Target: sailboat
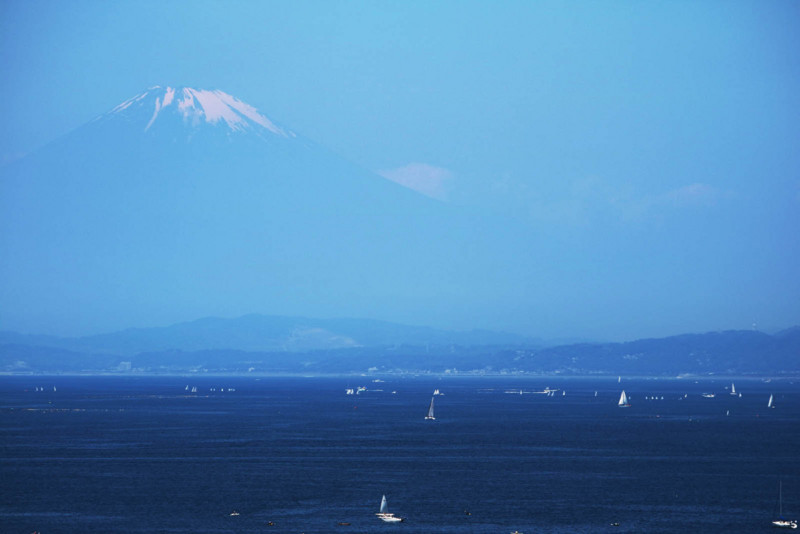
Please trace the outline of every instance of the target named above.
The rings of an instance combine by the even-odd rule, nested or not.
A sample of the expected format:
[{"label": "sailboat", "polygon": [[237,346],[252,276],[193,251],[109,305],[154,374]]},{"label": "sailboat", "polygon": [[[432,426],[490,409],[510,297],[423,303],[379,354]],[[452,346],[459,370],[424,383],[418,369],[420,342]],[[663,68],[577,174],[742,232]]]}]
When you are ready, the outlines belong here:
[{"label": "sailboat", "polygon": [[774,408],[773,399],[773,395],[771,394],[769,398],[767,407],[770,408]]},{"label": "sailboat", "polygon": [[397,517],[392,513],[388,512],[388,506],[386,497],[383,495],[380,507],[379,513],[375,515],[385,522],[402,522],[404,518]]},{"label": "sailboat", "polygon": [[730,395],[736,396],[737,394],[734,383],[732,381]]},{"label": "sailboat", "polygon": [[779,517],[780,519],[772,521],[773,526],[781,528],[786,528],[797,529],[798,527],[796,520],[787,520],[783,518],[782,511],[782,481],[779,481]]},{"label": "sailboat", "polygon": [[426,420],[435,420],[434,413],[434,398],[432,397],[428,412],[426,416],[425,417]]},{"label": "sailboat", "polygon": [[619,407],[629,407],[631,406],[629,402],[628,398],[624,390],[623,390],[620,397],[618,404]]}]

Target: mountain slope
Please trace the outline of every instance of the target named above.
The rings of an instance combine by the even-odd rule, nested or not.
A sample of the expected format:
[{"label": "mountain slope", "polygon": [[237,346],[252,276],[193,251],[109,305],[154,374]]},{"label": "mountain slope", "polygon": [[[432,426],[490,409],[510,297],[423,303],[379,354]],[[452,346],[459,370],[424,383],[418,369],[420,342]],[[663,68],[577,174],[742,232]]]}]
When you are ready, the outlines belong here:
[{"label": "mountain slope", "polygon": [[358,168],[297,135],[226,93],[182,88],[153,88],[123,103],[79,129],[0,171],[0,246],[6,260],[0,263],[0,320],[9,328],[35,322],[67,331],[82,326],[104,331],[130,324],[165,323],[182,316],[231,315],[267,310],[296,314],[361,316],[379,314],[387,316],[410,303],[464,298],[466,288],[486,274],[486,259],[494,257],[490,239],[477,232],[474,223],[442,204]]}]

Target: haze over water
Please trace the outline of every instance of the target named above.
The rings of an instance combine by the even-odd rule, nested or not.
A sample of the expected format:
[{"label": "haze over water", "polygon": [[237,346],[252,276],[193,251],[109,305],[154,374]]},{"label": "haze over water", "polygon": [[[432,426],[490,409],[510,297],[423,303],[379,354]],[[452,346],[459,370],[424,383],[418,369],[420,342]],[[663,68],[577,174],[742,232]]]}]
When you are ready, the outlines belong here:
[{"label": "haze over water", "polygon": [[[672,2],[259,1],[133,2],[6,1],[0,5],[0,368],[0,399],[0,530],[19,533],[357,533],[766,532],[776,517],[781,481],[785,516],[800,518],[800,391],[795,380],[736,380],[741,397],[729,395],[730,380],[522,378],[508,373],[698,374],[745,373],[790,377],[800,341],[800,171],[800,3],[792,1]],[[359,378],[272,378],[267,373],[396,372],[381,383]],[[498,373],[481,379],[408,377],[408,370]],[[375,516],[383,494],[404,524],[386,525]],[[666,336],[667,342],[565,345],[559,341],[628,341]],[[263,378],[207,376],[215,372],[261,373]],[[435,420],[424,420],[435,387]],[[66,376],[68,372],[120,373],[116,376]],[[632,407],[616,406],[624,387]]]}]

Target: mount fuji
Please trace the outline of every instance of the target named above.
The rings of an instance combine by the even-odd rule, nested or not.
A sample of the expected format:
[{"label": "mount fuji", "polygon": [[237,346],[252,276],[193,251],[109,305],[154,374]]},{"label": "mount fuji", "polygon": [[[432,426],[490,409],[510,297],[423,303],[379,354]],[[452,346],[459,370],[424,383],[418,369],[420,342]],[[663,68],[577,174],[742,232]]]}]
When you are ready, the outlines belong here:
[{"label": "mount fuji", "polygon": [[266,117],[253,107],[223,92],[156,86],[124,102],[76,130],[0,170],[0,322],[8,329],[67,335],[90,334],[123,327],[159,325],[210,315],[234,316],[252,312],[326,316],[354,316],[428,323],[442,310],[479,305],[482,295],[471,294],[468,288],[486,277],[493,256],[491,232],[449,205],[438,202],[356,166]]}]

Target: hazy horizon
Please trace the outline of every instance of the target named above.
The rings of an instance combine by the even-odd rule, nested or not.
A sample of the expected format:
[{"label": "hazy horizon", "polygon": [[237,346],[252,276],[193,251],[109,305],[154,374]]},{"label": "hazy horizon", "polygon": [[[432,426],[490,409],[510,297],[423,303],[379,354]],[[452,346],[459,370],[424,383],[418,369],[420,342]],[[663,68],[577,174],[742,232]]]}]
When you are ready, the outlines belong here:
[{"label": "hazy horizon", "polygon": [[[453,330],[488,329],[547,339],[572,338],[617,341],[711,331],[756,329],[770,333],[800,324],[800,240],[796,237],[800,222],[800,5],[791,2],[566,4],[555,2],[489,4],[476,2],[345,3],[201,2],[192,11],[177,3],[9,2],[1,5],[0,170],[6,172],[125,101],[155,85],[223,91],[284,129],[365,171],[360,180],[390,181],[418,193],[403,197],[375,237],[365,228],[343,245],[364,242],[369,250],[337,248],[318,230],[332,219],[297,216],[276,249],[297,254],[270,264],[268,255],[245,251],[247,238],[219,249],[227,228],[223,219],[204,222],[183,258],[167,239],[148,250],[144,235],[158,234],[159,208],[142,214],[151,234],[119,234],[112,224],[103,237],[134,245],[101,250],[68,227],[62,251],[42,241],[42,251],[23,256],[36,233],[17,234],[17,219],[0,219],[8,273],[0,292],[0,330],[71,336],[174,324],[206,317],[236,317],[250,313],[327,318],[354,317]],[[127,196],[95,188],[76,191],[76,205],[91,206]],[[340,182],[324,183],[331,190],[309,189],[309,206],[322,206]],[[61,212],[36,209],[35,198],[21,208],[37,224]],[[323,236],[307,245],[317,256],[307,256],[291,236]],[[356,180],[338,190],[344,200],[362,191]],[[377,184],[376,195],[389,204],[393,189]],[[86,147],[87,153],[112,154],[110,144]],[[214,253],[193,257],[205,239]],[[248,211],[232,200],[228,211]]]}]

